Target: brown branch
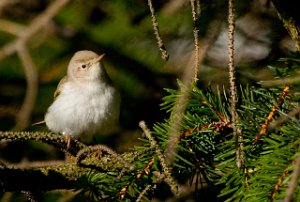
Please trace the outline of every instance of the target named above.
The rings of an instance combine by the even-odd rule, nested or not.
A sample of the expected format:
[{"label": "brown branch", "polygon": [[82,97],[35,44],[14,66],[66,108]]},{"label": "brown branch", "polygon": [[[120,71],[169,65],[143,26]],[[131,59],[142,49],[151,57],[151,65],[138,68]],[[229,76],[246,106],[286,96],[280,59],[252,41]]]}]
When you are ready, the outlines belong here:
[{"label": "brown branch", "polygon": [[152,25],[154,30],[154,32],[157,42],[157,44],[161,53],[161,57],[166,61],[169,59],[169,55],[167,51],[160,35],[158,22],[156,16],[156,14],[154,8],[152,4],[152,0],[148,0],[148,4],[151,14]]},{"label": "brown branch", "polygon": [[234,41],[235,25],[234,4],[234,0],[228,0],[228,56],[229,62],[228,67],[229,65],[229,73],[230,95],[230,109],[232,122],[233,134],[234,135],[237,146],[236,155],[236,161],[237,167],[245,166],[244,165],[244,155],[243,146],[244,148],[243,137],[242,132],[240,128],[238,128],[238,120],[239,118],[237,112],[237,92],[235,80],[235,74],[234,53]]},{"label": "brown branch", "polygon": [[2,19],[0,19],[0,30],[17,36],[20,36],[23,31],[24,31],[25,27],[25,26],[22,25],[8,20]]},{"label": "brown branch", "polygon": [[[153,166],[154,162],[154,157],[152,157],[150,161],[148,163],[146,168],[141,171],[138,171],[136,174],[135,178],[136,180],[140,180],[143,175],[146,174],[148,175],[150,171],[150,168]],[[123,186],[119,192],[119,196],[122,200],[124,199],[129,187],[132,183],[134,181],[132,181],[128,183],[124,186]]]},{"label": "brown branch", "polygon": [[27,47],[26,47],[29,40],[33,35],[37,33],[43,28],[47,26],[51,20],[70,0],[56,0],[42,13],[33,19],[30,24],[21,31],[20,32],[21,26],[16,26],[16,24],[10,23],[2,20],[1,23],[6,23],[6,25],[12,28],[10,31],[15,33],[18,37],[18,38],[2,47],[0,50],[0,60],[13,54],[17,52],[18,55],[22,63],[25,73],[27,84],[26,94],[22,105],[20,110],[17,114],[16,119],[16,124],[14,128],[19,130],[24,128],[28,126],[31,115],[35,102],[37,94],[38,88],[38,76],[37,69],[31,57]]},{"label": "brown branch", "polygon": [[67,152],[74,156],[82,149],[86,147],[87,146],[77,140],[71,139],[70,146],[71,147],[67,148],[67,144],[64,136],[62,135],[49,132],[35,132],[11,131],[3,132],[5,131],[0,131],[0,141],[25,141],[32,140],[41,142],[52,145],[61,150],[65,152]]},{"label": "brown branch", "polygon": [[198,0],[195,2],[197,0],[190,0],[190,2],[192,10],[192,17],[194,25],[193,27],[194,41],[195,50],[194,55],[195,59],[194,60],[194,81],[198,81],[199,67],[200,67],[199,52],[200,49],[199,44],[199,29],[197,23],[198,18],[200,14],[200,1]]},{"label": "brown branch", "polygon": [[149,174],[150,173],[150,169],[154,164],[154,157],[152,157],[150,161],[148,163],[146,167],[147,168],[145,168],[141,171],[138,172],[136,176],[137,181],[138,180],[142,178],[141,177],[145,174]]},{"label": "brown branch", "polygon": [[292,201],[294,192],[298,185],[298,181],[300,174],[300,156],[298,152],[298,157],[297,157],[294,169],[292,173],[291,178],[288,184],[288,190],[287,188],[286,193],[283,202],[288,202]]},{"label": "brown branch", "polygon": [[272,121],[269,126],[268,128],[269,132],[270,130],[274,130],[276,128],[280,125],[284,123],[293,118],[300,113],[300,107],[297,107],[292,110],[287,114],[283,116],[282,116],[276,120]]},{"label": "brown branch", "polygon": [[24,68],[27,84],[26,92],[24,100],[21,108],[16,117],[16,124],[14,128],[20,130],[21,130],[28,126],[30,117],[33,110],[38,90],[38,76],[37,69],[25,45],[26,44],[18,44],[17,51],[18,54]]},{"label": "brown branch", "polygon": [[[86,165],[82,162],[89,154],[97,152],[98,153],[97,157],[99,160],[100,156],[100,153],[105,152],[114,157],[119,163],[123,164],[124,167],[130,170],[134,169],[133,168],[133,166],[131,165],[122,158],[121,155],[117,154],[115,151],[108,147],[109,146],[98,144],[100,145],[97,145],[86,147],[82,149],[77,153],[76,158],[76,164],[81,165]],[[95,165],[97,164],[90,164],[87,166]]]},{"label": "brown branch", "polygon": [[[271,192],[271,202],[275,201],[276,194],[279,189],[282,185],[282,183],[284,179],[290,172],[289,173],[288,169],[285,169],[281,176],[278,179]],[[293,162],[292,162],[293,164],[295,163]]]},{"label": "brown branch", "polygon": [[294,4],[288,2],[277,0],[272,0],[273,3],[277,11],[279,18],[283,23],[284,26],[293,40],[295,44],[295,46],[298,52],[300,52],[300,29],[299,25],[300,21],[299,20],[299,16],[298,9],[294,9]]},{"label": "brown branch", "polygon": [[171,169],[167,163],[163,154],[159,148],[157,143],[153,137],[150,131],[147,127],[144,121],[140,121],[139,125],[142,129],[145,135],[150,141],[151,146],[155,148],[155,152],[159,160],[163,170],[163,172],[166,176],[168,183],[169,181],[168,185],[170,186],[171,190],[175,196],[176,196],[180,195],[180,191],[179,186],[175,179],[172,177],[171,173]]},{"label": "brown branch", "polygon": [[11,42],[7,44],[1,49],[0,50],[0,59],[2,59],[11,55],[15,53],[17,50],[19,46],[18,44],[26,44],[31,37],[35,34],[39,32],[42,28],[46,27],[52,19],[65,5],[71,1],[72,0],[56,0],[42,13],[33,19],[31,23],[24,29],[18,38]]},{"label": "brown branch", "polygon": [[290,87],[288,86],[286,86],[278,97],[276,102],[274,106],[273,106],[271,110],[261,127],[259,134],[257,134],[253,142],[253,144],[257,144],[262,136],[266,134],[268,130],[268,127],[274,116],[277,111],[281,105],[284,99],[289,91]]},{"label": "brown branch", "polygon": [[167,177],[163,174],[159,174],[156,172],[155,171],[157,178],[153,183],[154,184],[151,184],[145,187],[144,189],[139,195],[136,201],[137,202],[143,201],[142,200],[143,196],[152,188],[155,188],[156,186],[156,184],[160,183]]}]

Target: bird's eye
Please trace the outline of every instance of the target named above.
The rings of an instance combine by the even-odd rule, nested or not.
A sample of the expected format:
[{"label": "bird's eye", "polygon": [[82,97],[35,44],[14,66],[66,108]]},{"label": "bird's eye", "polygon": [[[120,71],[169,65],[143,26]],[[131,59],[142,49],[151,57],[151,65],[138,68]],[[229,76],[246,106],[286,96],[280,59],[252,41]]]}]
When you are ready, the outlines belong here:
[{"label": "bird's eye", "polygon": [[85,67],[86,69],[86,64],[84,64],[80,66],[84,69]]}]

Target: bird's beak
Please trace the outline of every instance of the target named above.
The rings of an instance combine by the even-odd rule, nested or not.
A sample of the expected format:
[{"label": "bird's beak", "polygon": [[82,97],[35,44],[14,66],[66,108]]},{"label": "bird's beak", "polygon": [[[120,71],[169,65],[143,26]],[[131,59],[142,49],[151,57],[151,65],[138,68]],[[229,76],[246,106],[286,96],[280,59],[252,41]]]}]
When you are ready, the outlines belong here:
[{"label": "bird's beak", "polygon": [[96,58],[95,62],[100,62],[105,55],[106,54],[102,54]]}]

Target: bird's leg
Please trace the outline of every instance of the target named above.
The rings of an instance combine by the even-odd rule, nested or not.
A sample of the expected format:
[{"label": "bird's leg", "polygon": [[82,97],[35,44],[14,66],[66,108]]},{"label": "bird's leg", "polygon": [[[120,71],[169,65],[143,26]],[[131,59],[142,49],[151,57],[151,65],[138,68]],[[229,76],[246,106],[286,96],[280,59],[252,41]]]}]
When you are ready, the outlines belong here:
[{"label": "bird's leg", "polygon": [[67,144],[67,151],[70,147],[71,141],[71,135],[67,133],[63,132],[63,134],[65,138],[65,140]]}]

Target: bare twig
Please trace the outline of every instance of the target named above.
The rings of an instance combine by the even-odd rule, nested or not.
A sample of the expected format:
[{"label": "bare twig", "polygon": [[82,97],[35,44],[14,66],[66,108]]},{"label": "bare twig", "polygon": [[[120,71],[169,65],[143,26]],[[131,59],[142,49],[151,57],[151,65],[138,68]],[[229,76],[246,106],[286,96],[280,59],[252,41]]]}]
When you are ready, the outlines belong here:
[{"label": "bare twig", "polygon": [[285,85],[298,84],[300,83],[300,79],[299,75],[295,75],[297,76],[293,76],[285,78],[280,78],[280,79],[264,81],[260,82],[263,86],[276,86]]},{"label": "bare twig", "polygon": [[24,31],[25,27],[25,26],[22,25],[8,20],[2,19],[0,19],[0,30],[17,36],[22,35],[20,34]]},{"label": "bare twig", "polygon": [[272,121],[269,126],[268,128],[269,132],[270,130],[274,130],[276,128],[280,125],[286,122],[290,119],[291,119],[300,113],[300,107],[296,107],[298,108],[295,108],[287,114],[283,116],[282,116],[276,120]]},{"label": "bare twig", "polygon": [[288,202],[292,201],[293,197],[293,194],[298,185],[298,181],[300,174],[300,156],[298,153],[298,157],[297,157],[294,169],[292,173],[291,178],[289,182],[287,191],[286,192],[285,197],[283,201],[284,202]]},{"label": "bare twig", "polygon": [[197,23],[198,18],[200,14],[200,1],[198,0],[190,0],[190,2],[192,10],[192,17],[194,25],[193,29],[194,39],[195,52],[194,55],[195,56],[194,61],[194,81],[196,81],[198,80],[198,76],[200,64],[199,55],[199,51],[200,47],[199,46],[199,29]]},{"label": "bare twig", "polygon": [[1,49],[0,50],[0,59],[2,59],[9,56],[13,54],[17,51],[18,47],[17,43],[18,44],[26,44],[31,37],[35,34],[39,32],[42,28],[48,25],[48,24],[51,20],[67,3],[71,1],[72,0],[56,0],[42,13],[39,15],[34,19],[32,21],[22,32],[18,38],[11,42],[7,44]]},{"label": "bare twig", "polygon": [[34,132],[14,131],[0,131],[0,141],[23,141],[32,140],[46,143],[52,145],[61,150],[75,156],[80,150],[86,147],[87,146],[77,140],[71,139],[71,147],[67,148],[67,143],[66,145],[65,137],[62,135],[50,132]]},{"label": "bare twig", "polygon": [[169,59],[169,55],[167,51],[160,35],[158,22],[156,16],[156,14],[154,8],[152,4],[152,0],[148,0],[148,4],[151,14],[152,25],[154,30],[154,32],[157,42],[159,49],[161,53],[161,57],[166,61]]},{"label": "bare twig", "polygon": [[289,174],[289,171],[286,169],[285,169],[282,174],[277,180],[275,186],[274,184],[274,188],[271,191],[270,196],[270,200],[271,202],[275,201],[276,196],[279,190],[283,183],[285,176],[286,178]]},{"label": "bare twig", "polygon": [[166,176],[169,185],[173,194],[177,196],[180,195],[179,185],[171,175],[171,169],[166,162],[165,158],[163,154],[158,146],[157,142],[155,140],[152,136],[151,132],[150,131],[147,127],[144,121],[141,121],[139,124],[147,138],[150,140],[151,146],[155,148],[155,152],[158,158],[163,169],[163,171]]},{"label": "bare twig", "polygon": [[233,134],[234,135],[237,146],[236,157],[236,163],[239,168],[244,165],[243,139],[242,133],[240,129],[239,129],[237,125],[238,123],[238,115],[236,110],[237,104],[237,92],[235,80],[235,75],[234,54],[234,40],[235,26],[234,5],[234,0],[228,0],[228,43],[229,73],[230,95],[230,109],[232,122]]},{"label": "bare twig", "polygon": [[272,0],[273,3],[277,11],[279,18],[283,23],[284,26],[293,40],[295,44],[295,46],[298,52],[300,52],[300,29],[299,25],[297,21],[298,16],[297,18],[298,13],[292,12],[291,13],[289,9],[292,7],[287,6],[285,2],[284,1],[276,0]]},{"label": "bare twig", "polygon": [[0,59],[7,57],[17,52],[18,55],[22,63],[25,73],[27,84],[27,88],[25,97],[21,108],[19,112],[16,117],[16,122],[15,129],[23,129],[28,126],[30,117],[33,109],[37,94],[38,88],[38,77],[37,70],[28,50],[28,48],[26,47],[29,40],[33,35],[37,33],[44,27],[48,25],[51,20],[70,0],[56,0],[42,13],[32,20],[30,24],[24,28],[16,24],[1,20],[0,23],[4,23],[11,28],[10,32],[18,36],[18,38],[11,42],[5,45],[0,51]]},{"label": "bare twig", "polygon": [[17,115],[15,129],[17,129],[21,130],[28,126],[30,117],[33,110],[38,90],[38,76],[37,69],[27,49],[24,44],[17,44],[19,45],[17,51],[18,54],[24,68],[27,83],[27,87],[25,97],[21,108]]}]

